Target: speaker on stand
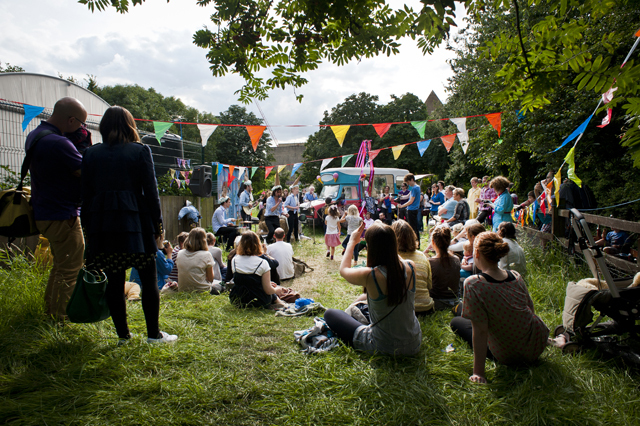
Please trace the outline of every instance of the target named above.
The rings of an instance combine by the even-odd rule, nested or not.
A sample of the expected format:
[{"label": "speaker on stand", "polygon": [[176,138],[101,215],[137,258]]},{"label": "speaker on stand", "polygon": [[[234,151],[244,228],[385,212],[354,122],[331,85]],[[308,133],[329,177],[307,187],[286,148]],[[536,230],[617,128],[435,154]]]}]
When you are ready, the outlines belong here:
[{"label": "speaker on stand", "polygon": [[212,174],[211,176],[212,167],[205,165],[194,166],[192,173],[190,182],[189,187],[191,191],[195,196],[204,197],[210,197],[212,192]]}]

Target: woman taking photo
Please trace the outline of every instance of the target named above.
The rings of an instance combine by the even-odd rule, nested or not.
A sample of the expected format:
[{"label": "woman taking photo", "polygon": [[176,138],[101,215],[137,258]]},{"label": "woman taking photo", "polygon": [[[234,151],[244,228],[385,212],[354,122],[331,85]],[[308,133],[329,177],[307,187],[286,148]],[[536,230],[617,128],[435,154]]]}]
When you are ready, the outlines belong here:
[{"label": "woman taking photo", "polygon": [[178,266],[178,290],[181,292],[208,292],[214,295],[220,294],[222,287],[220,283],[214,281],[214,260],[208,248],[206,232],[203,228],[195,228],[190,231],[184,245],[184,249],[179,251],[177,257],[176,262]]},{"label": "woman taking photo", "polygon": [[498,266],[498,261],[508,253],[509,247],[495,232],[484,232],[477,236],[474,243],[474,261],[483,272],[465,279],[465,288],[462,309],[462,317],[456,317],[451,322],[451,329],[471,346],[474,354],[473,373],[469,380],[478,383],[486,383],[485,372],[485,361],[487,357],[506,365],[517,364],[535,361],[543,351],[547,343],[549,330],[539,317],[535,315],[533,303],[523,280],[517,271],[502,271]]},{"label": "woman taking photo", "polygon": [[327,324],[343,341],[357,349],[370,353],[381,353],[391,355],[416,355],[420,348],[422,337],[420,326],[414,312],[414,305],[416,290],[415,267],[413,261],[404,261],[398,256],[396,236],[391,227],[376,223],[366,231],[365,238],[368,247],[367,268],[351,268],[351,263],[353,250],[360,240],[365,226],[363,222],[351,236],[350,241],[340,267],[340,273],[349,283],[366,288],[371,324],[364,326],[344,311],[333,309],[326,310],[324,318]]},{"label": "woman taking photo", "polygon": [[159,330],[159,295],[155,260],[158,249],[157,239],[163,234],[160,203],[151,152],[148,146],[141,144],[134,119],[127,109],[116,106],[107,109],[100,123],[100,132],[104,143],[87,148],[83,159],[82,168],[83,204],[81,212],[81,218],[86,238],[86,252],[87,264],[103,269],[108,279],[105,297],[121,344],[132,338],[127,323],[124,292],[125,274],[127,269],[134,267],[138,270],[142,289],[142,303],[147,329],[147,343],[160,343],[176,341],[178,337]]}]

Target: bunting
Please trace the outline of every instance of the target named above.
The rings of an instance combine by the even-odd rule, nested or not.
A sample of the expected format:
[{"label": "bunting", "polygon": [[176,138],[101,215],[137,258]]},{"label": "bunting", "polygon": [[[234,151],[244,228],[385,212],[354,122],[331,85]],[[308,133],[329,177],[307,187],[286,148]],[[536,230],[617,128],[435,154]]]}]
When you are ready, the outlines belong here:
[{"label": "bunting", "polygon": [[449,152],[455,141],[456,134],[454,132],[453,134],[442,136],[441,139],[447,151],[448,152]]},{"label": "bunting", "polygon": [[348,154],[350,155],[346,155],[342,156],[341,167],[345,167],[345,165],[349,160],[349,159],[353,157],[353,154]]},{"label": "bunting", "polygon": [[381,138],[383,137],[385,133],[390,129],[391,123],[380,123],[376,124],[372,124],[376,132],[379,136]]},{"label": "bunting", "polygon": [[242,178],[246,170],[246,167],[243,167],[239,166],[238,169],[238,178],[240,182],[247,180]]},{"label": "bunting", "polygon": [[291,177],[293,177],[294,173],[301,167],[303,163],[301,162],[299,163],[295,163],[293,166],[291,174]]},{"label": "bunting", "polygon": [[340,146],[342,147],[346,134],[350,127],[349,125],[340,125],[338,126],[330,126],[330,127],[334,134]]},{"label": "bunting", "polygon": [[585,131],[588,124],[594,115],[592,114],[573,132],[565,139],[561,145],[554,150],[549,152],[550,153],[556,152],[562,148]]},{"label": "bunting", "polygon": [[369,151],[369,161],[372,162],[377,156],[380,153],[381,149],[376,149],[378,150],[373,150]]},{"label": "bunting", "polygon": [[334,158],[330,158],[328,159],[324,159],[321,164],[320,171],[322,171],[333,159]]},{"label": "bunting", "polygon": [[235,166],[233,165],[229,165],[228,178],[227,182],[228,182],[229,185],[235,178],[235,175],[234,177],[233,172],[235,168]]},{"label": "bunting", "polygon": [[223,165],[220,163],[218,163],[217,166],[217,173],[215,174],[220,175],[223,171]]},{"label": "bunting", "polygon": [[154,127],[154,132],[159,144],[161,144],[161,139],[169,128],[173,125],[173,123],[161,122],[154,121],[153,123]]},{"label": "bunting", "polygon": [[450,120],[457,126],[458,130],[458,138],[460,142],[463,146],[463,150],[466,154],[466,149],[464,149],[464,143],[467,143],[468,147],[468,135],[466,127],[466,123],[467,117],[460,117],[458,118],[451,118]]},{"label": "bunting", "polygon": [[412,126],[417,130],[421,138],[424,138],[424,135],[427,121],[417,121],[415,122],[411,122]]},{"label": "bunting", "polygon": [[251,166],[251,174],[250,176],[252,179],[255,173],[258,169],[258,167],[257,166],[253,166],[252,168]]},{"label": "bunting", "polygon": [[581,188],[582,184],[581,178],[580,180],[575,173],[575,161],[574,157],[575,153],[575,147],[572,147],[567,155],[564,160],[567,163],[568,167],[567,173],[569,178],[574,182]]},{"label": "bunting", "polygon": [[398,146],[391,147],[394,158],[394,160],[397,160],[399,157],[405,145],[398,145]]},{"label": "bunting", "polygon": [[199,129],[201,138],[201,143],[203,147],[206,146],[208,139],[218,126],[217,125],[197,124],[197,128]]},{"label": "bunting", "polygon": [[560,168],[556,174],[555,174],[554,178],[555,194],[556,206],[559,206],[560,197],[559,194],[561,183],[561,170]]},{"label": "bunting", "polygon": [[24,114],[22,125],[23,132],[26,131],[28,124],[36,117],[46,108],[42,107],[34,106],[23,104]]},{"label": "bunting", "polygon": [[287,167],[286,163],[285,165],[279,165],[277,169],[278,174],[279,174]]},{"label": "bunting", "polygon": [[[503,113],[494,113],[490,114],[486,114],[485,116],[494,129],[498,132],[498,136],[500,137],[501,129],[501,114]],[[518,111],[518,121],[521,121],[520,111],[519,113]],[[524,115],[523,113],[522,118]]]},{"label": "bunting", "polygon": [[268,166],[266,167],[265,168],[265,180],[268,177],[271,171],[274,167],[275,166]]},{"label": "bunting", "polygon": [[262,136],[264,131],[266,128],[266,126],[246,126],[246,129],[251,140],[252,146],[255,152],[257,148],[259,141]]},{"label": "bunting", "polygon": [[417,146],[421,157],[422,157],[424,153],[429,146],[431,141],[431,139],[428,140],[417,142]]}]

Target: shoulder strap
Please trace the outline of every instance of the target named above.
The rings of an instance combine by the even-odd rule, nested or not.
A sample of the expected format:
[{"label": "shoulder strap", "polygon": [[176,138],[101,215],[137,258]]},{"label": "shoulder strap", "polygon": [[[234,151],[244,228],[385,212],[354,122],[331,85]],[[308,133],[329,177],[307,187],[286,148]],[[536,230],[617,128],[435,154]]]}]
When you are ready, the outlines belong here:
[{"label": "shoulder strap", "polygon": [[262,264],[263,260],[265,262],[267,261],[261,258],[261,260],[255,269],[253,273],[255,275],[258,270]]},{"label": "shoulder strap", "polygon": [[15,191],[22,191],[23,182],[29,169],[35,146],[39,140],[48,135],[55,133],[51,130],[44,130],[37,134],[26,153],[26,155],[21,168],[21,177],[20,182]]},{"label": "shoulder strap", "polygon": [[373,278],[375,286],[379,296],[378,295],[378,299],[379,297],[384,295],[381,290],[377,281],[377,279],[375,275],[375,270],[372,266],[371,270],[371,274]]},{"label": "shoulder strap", "polygon": [[416,276],[414,268],[411,264],[410,262],[409,264],[410,268],[412,272],[412,276],[413,286],[412,291],[415,291],[416,285]]}]

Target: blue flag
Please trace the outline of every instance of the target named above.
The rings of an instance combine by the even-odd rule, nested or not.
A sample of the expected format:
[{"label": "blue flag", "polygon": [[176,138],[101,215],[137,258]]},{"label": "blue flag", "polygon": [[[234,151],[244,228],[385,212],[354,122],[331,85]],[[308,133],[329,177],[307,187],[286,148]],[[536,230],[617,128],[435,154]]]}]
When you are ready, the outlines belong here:
[{"label": "blue flag", "polygon": [[587,118],[574,132],[569,135],[559,147],[554,150],[549,152],[550,153],[556,152],[562,148],[585,131],[588,124],[592,118],[593,114]]},{"label": "blue flag", "polygon": [[44,110],[44,107],[33,106],[25,104],[23,105],[24,111],[24,117],[22,125],[23,132],[26,131],[28,124]]},{"label": "blue flag", "polygon": [[291,177],[293,177],[294,173],[300,168],[303,163],[295,163],[293,166],[292,170]]},{"label": "blue flag", "polygon": [[421,156],[421,158],[428,147],[429,147],[431,139],[428,140],[417,142],[417,145],[419,152]]}]

